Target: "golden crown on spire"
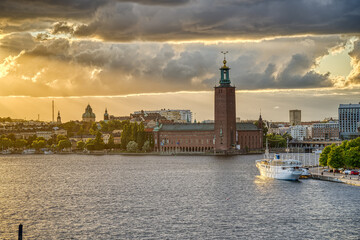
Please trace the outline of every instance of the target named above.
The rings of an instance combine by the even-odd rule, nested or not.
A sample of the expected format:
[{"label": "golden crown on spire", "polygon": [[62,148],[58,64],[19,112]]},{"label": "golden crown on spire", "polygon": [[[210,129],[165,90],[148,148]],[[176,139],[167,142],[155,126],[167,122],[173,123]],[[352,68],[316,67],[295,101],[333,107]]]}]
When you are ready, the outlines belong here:
[{"label": "golden crown on spire", "polygon": [[227,51],[222,51],[220,52],[224,54],[224,58],[223,62],[224,64],[223,68],[228,68],[226,65],[227,61],[226,60],[226,54],[229,52]]}]

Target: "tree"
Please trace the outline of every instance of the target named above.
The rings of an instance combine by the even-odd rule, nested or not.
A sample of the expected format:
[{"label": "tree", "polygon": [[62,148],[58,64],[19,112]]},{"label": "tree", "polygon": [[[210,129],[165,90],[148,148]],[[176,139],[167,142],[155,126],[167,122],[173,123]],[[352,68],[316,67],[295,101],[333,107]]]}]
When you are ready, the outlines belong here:
[{"label": "tree", "polygon": [[327,165],[335,169],[343,167],[344,165],[343,149],[340,147],[333,146],[330,151],[328,155],[328,158]]},{"label": "tree", "polygon": [[114,138],[112,134],[110,134],[110,135],[107,146],[108,149],[112,149],[115,148]]},{"label": "tree", "polygon": [[27,143],[26,140],[22,139],[16,139],[15,144],[15,148],[17,148],[21,149],[25,147]]},{"label": "tree", "polygon": [[44,148],[46,146],[46,142],[43,140],[34,140],[31,145],[31,147],[37,150],[38,151],[40,150],[38,149]]},{"label": "tree", "polygon": [[127,146],[126,148],[128,152],[136,152],[138,149],[138,144],[134,141],[130,141],[127,145]]},{"label": "tree", "polygon": [[135,122],[134,122],[131,127],[131,139],[132,141],[136,141],[137,140],[138,130],[138,124]]},{"label": "tree", "polygon": [[98,131],[96,133],[96,137],[94,141],[94,146],[95,150],[103,150],[105,146],[104,142],[102,138],[102,134]]},{"label": "tree", "polygon": [[68,139],[66,136],[62,135],[57,135],[56,143],[57,143],[58,145],[59,141]]},{"label": "tree", "polygon": [[83,150],[85,146],[85,143],[82,141],[78,141],[77,144],[77,149]]},{"label": "tree", "polygon": [[121,147],[122,149],[126,149],[127,148],[127,144],[129,143],[131,135],[131,130],[130,125],[125,125],[121,136]]},{"label": "tree", "polygon": [[68,139],[64,139],[59,141],[57,147],[58,145],[58,149],[62,150],[66,148],[71,148],[71,143]]},{"label": "tree", "polygon": [[138,130],[136,142],[138,143],[139,150],[141,150],[143,146],[145,141],[145,137],[146,137],[145,135],[144,126],[142,122],[139,125]]},{"label": "tree", "polygon": [[320,165],[323,166],[327,166],[328,159],[328,155],[330,152],[333,146],[334,148],[335,146],[335,144],[334,144],[330,146],[327,146],[325,147],[320,155],[319,160]]},{"label": "tree", "polygon": [[152,148],[151,148],[149,140],[148,140],[144,142],[142,149],[144,152],[150,152]]},{"label": "tree", "polygon": [[360,168],[360,147],[358,146],[356,147],[352,147],[346,151],[344,155],[345,155],[345,164],[347,168]]},{"label": "tree", "polygon": [[10,139],[6,138],[1,138],[0,141],[0,148],[2,149],[6,149],[10,147],[11,147],[12,143],[12,141]]}]

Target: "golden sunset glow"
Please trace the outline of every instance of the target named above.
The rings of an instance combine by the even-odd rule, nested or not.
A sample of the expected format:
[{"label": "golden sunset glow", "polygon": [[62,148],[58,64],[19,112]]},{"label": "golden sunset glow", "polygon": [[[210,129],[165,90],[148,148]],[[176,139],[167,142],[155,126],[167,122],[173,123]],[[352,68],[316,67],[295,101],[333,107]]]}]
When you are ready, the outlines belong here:
[{"label": "golden sunset glow", "polygon": [[[252,118],[251,109],[264,109],[263,95],[275,93],[279,96],[291,91],[297,100],[299,108],[306,108],[302,99],[312,93],[312,98],[321,97],[332,103],[334,96],[347,95],[347,101],[359,101],[356,96],[359,86],[359,39],[356,27],[346,31],[336,26],[335,21],[347,21],[347,26],[353,26],[351,18],[344,20],[343,16],[351,7],[341,8],[342,3],[332,2],[296,3],[308,11],[310,21],[304,24],[306,16],[298,17],[295,13],[293,20],[288,22],[263,11],[261,7],[264,2],[257,4],[248,4],[244,1],[224,4],[213,0],[211,6],[205,1],[122,1],[97,1],[93,4],[57,3],[50,4],[40,0],[36,6],[29,1],[0,2],[1,9],[8,9],[0,16],[0,94],[4,102],[0,106],[0,116],[31,118],[40,114],[46,121],[50,120],[49,102],[54,99],[67,105],[59,107],[67,120],[80,119],[80,113],[74,114],[75,109],[82,109],[88,100],[77,107],[76,99],[96,99],[100,113],[105,107],[114,106],[114,112],[124,114],[141,109],[187,107],[176,104],[181,96],[190,98],[182,102],[193,102],[188,108],[198,111],[208,100],[209,107],[214,101],[205,95],[211,95],[213,86],[219,81],[218,70],[222,60],[221,50],[228,50],[228,64],[232,70],[230,78],[237,88],[237,93],[244,102],[255,102],[246,96],[256,96],[258,106],[240,108],[245,118]],[[316,27],[321,23],[310,17],[313,11],[327,19],[326,10],[339,13],[331,18],[332,24],[325,24],[321,30]],[[212,119],[211,106],[207,112],[199,110],[198,119]],[[27,105],[25,99],[36,99],[39,108]],[[290,1],[283,4],[290,12],[296,9]],[[211,15],[220,6],[224,11]],[[263,15],[268,17],[268,23],[260,20]],[[269,111],[269,119],[278,116]],[[324,117],[333,114],[324,112],[319,117]],[[145,104],[155,97],[157,102]],[[319,112],[315,109],[308,110],[312,113]],[[30,11],[18,14],[26,8]],[[269,2],[274,8],[280,7]],[[130,99],[138,99],[133,104]],[[286,108],[296,107],[289,104]],[[351,5],[353,10],[357,5]]]}]

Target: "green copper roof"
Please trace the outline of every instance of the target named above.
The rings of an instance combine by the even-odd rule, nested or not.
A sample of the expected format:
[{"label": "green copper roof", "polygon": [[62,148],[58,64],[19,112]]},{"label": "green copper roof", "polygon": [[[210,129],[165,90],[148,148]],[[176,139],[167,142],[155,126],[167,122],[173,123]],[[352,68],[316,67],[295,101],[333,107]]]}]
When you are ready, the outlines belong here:
[{"label": "green copper roof", "polygon": [[[160,131],[214,131],[214,124],[212,123],[197,123],[195,124],[164,124],[160,127]],[[257,126],[251,123],[236,123],[236,129],[238,130],[242,130],[251,131],[258,130]]]},{"label": "green copper roof", "polygon": [[85,112],[82,116],[82,118],[95,118],[95,115],[92,111],[92,109],[90,105],[88,103],[87,109],[86,107]]},{"label": "green copper roof", "polygon": [[160,130],[163,131],[213,131],[214,129],[214,124],[201,123],[197,123],[193,124],[163,124]]},{"label": "green copper roof", "polygon": [[249,131],[254,130],[259,130],[258,128],[255,124],[249,123],[236,123],[236,129],[239,130],[245,130]]}]

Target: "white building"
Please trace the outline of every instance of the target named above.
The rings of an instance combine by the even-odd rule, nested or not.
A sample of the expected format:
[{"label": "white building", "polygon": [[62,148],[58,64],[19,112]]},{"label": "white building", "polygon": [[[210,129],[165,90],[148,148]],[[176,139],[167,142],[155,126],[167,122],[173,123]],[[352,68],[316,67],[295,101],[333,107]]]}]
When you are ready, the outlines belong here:
[{"label": "white building", "polygon": [[339,122],[339,126],[340,138],[343,139],[350,139],[355,138],[360,136],[360,103],[358,104],[340,104],[339,109],[338,107]]},{"label": "white building", "polygon": [[145,114],[154,113],[158,113],[162,116],[166,118],[168,120],[172,120],[177,123],[191,123],[192,121],[192,112],[189,110],[183,110],[165,109],[160,109],[162,110],[144,111],[137,111],[133,113],[135,114],[139,114],[143,113]]},{"label": "white building", "polygon": [[291,126],[290,129],[290,134],[295,140],[302,141],[306,139],[311,138],[311,133],[312,131],[311,126],[301,125],[297,125],[295,126]]}]

